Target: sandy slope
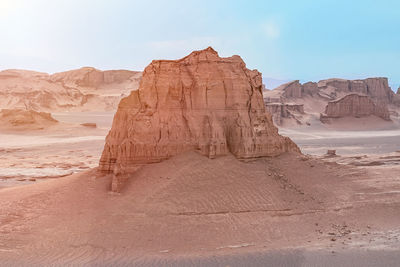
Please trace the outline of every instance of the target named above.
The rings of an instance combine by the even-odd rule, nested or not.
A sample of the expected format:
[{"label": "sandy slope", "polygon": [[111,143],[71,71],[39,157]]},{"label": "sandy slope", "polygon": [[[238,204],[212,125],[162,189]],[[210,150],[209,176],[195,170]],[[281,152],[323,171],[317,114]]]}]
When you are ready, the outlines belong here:
[{"label": "sandy slope", "polygon": [[109,194],[110,177],[101,177],[94,170],[64,178],[38,184],[0,190],[0,256],[3,265],[16,264],[28,265],[59,264],[125,265],[132,262],[151,265],[170,264],[187,261],[188,265],[207,259],[209,263],[215,262],[211,256],[235,255],[243,260],[248,253],[297,248],[311,251],[317,248],[338,253],[351,248],[388,249],[398,249],[400,233],[398,229],[400,201],[399,167],[383,168],[349,167],[302,156],[286,154],[276,158],[267,158],[246,162],[239,162],[232,155],[211,160],[192,151],[158,164],[147,165],[131,177],[130,183],[121,194]]}]

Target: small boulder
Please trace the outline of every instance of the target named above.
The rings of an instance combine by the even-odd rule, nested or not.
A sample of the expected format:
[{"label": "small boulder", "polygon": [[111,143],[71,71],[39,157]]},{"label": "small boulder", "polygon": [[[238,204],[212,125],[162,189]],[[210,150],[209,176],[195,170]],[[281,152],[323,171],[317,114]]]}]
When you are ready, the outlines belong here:
[{"label": "small boulder", "polygon": [[82,123],[81,125],[85,127],[93,128],[97,128],[97,124],[95,123]]},{"label": "small boulder", "polygon": [[332,156],[336,156],[336,150],[327,150],[327,154],[325,155]]}]

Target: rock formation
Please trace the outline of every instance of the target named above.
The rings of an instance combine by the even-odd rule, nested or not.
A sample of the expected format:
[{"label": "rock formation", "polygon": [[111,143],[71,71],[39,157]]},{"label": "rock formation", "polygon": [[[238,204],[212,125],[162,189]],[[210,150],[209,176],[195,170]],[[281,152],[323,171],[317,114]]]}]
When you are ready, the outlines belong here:
[{"label": "rock formation", "polygon": [[95,111],[116,110],[118,104],[123,94],[128,95],[131,90],[137,89],[141,76],[140,72],[122,70],[104,71],[100,71],[93,68],[82,68],[82,69],[48,75],[50,74],[30,71],[18,70],[6,70],[0,72],[0,108],[8,109],[12,108],[25,109],[40,111]]},{"label": "rock formation", "polygon": [[58,123],[58,121],[53,118],[50,113],[32,111],[32,110],[8,109],[2,109],[0,112],[0,127],[2,128],[19,129],[17,128],[41,129]]},{"label": "rock formation", "polygon": [[[301,98],[307,96],[312,96],[316,95],[331,100],[335,100],[347,94],[357,93],[370,96],[373,101],[388,104],[393,103],[394,93],[389,86],[387,78],[370,78],[362,80],[352,80],[336,79],[332,79],[322,80],[317,83],[310,82],[302,84],[297,80],[282,85],[272,91],[280,92],[281,102],[286,102],[285,98]],[[279,95],[276,92],[275,95]],[[268,94],[266,96],[268,99]]]},{"label": "rock formation", "polygon": [[[115,84],[120,84],[128,82],[135,82],[137,83],[140,79],[141,74],[140,72],[125,70],[113,70],[101,71],[91,67],[82,67],[84,68],[64,72],[56,73],[50,76],[50,81],[62,83],[65,86],[75,88],[79,87],[92,88],[97,89],[103,86]],[[130,90],[136,89],[135,87]],[[125,85],[129,87],[129,84]]]},{"label": "rock formation", "polygon": [[135,171],[140,164],[158,162],[188,150],[196,150],[200,153],[211,158],[229,153],[241,159],[278,155],[287,151],[299,151],[298,147],[288,138],[279,135],[277,129],[272,123],[271,116],[266,113],[261,91],[262,85],[261,74],[256,70],[249,70],[239,55],[221,59],[216,51],[210,47],[204,50],[196,51],[179,60],[154,60],[144,71],[139,90],[133,92],[127,97],[121,100],[110,131],[100,160],[99,169],[105,172],[114,172],[113,191],[119,191],[124,178],[118,178],[123,174]]},{"label": "rock formation", "polygon": [[[329,114],[326,114],[326,110],[334,109],[331,114],[335,118],[337,113],[341,116],[359,116],[376,115],[386,120],[391,120],[390,116],[394,119],[400,111],[400,94],[395,94],[391,89],[388,83],[388,78],[369,78],[362,80],[350,80],[334,78],[319,81],[318,83],[310,82],[302,84],[297,80],[282,85],[273,90],[266,90],[263,92],[264,100],[268,110],[273,114],[274,121],[277,125],[288,127],[303,124],[309,125],[317,119],[325,122],[329,120]],[[285,108],[287,104],[303,105],[304,109],[304,115],[300,116],[290,116],[285,119],[285,111],[280,110],[277,103],[281,103],[281,108]],[[355,105],[351,111],[348,105],[351,103]],[[346,98],[346,96],[355,94],[363,97],[353,96]],[[285,125],[279,123],[285,120]],[[393,124],[398,124],[395,120]]]},{"label": "rock formation", "polygon": [[300,84],[299,80],[295,80],[297,81],[293,81],[280,86],[280,87],[277,88],[282,88],[283,94],[284,97],[289,98],[301,98],[303,89],[301,84]]},{"label": "rock formation", "polygon": [[385,120],[390,120],[389,112],[386,105],[381,104],[377,104],[372,101],[370,97],[362,95],[354,94],[350,94],[338,100],[330,102],[328,104],[326,107],[325,114],[321,114],[321,123],[329,122],[329,119],[334,118],[340,118],[349,116],[356,117],[363,117],[367,116],[374,115],[381,118]]},{"label": "rock formation", "polygon": [[267,102],[266,107],[267,112],[271,114],[274,123],[279,126],[283,125],[283,122],[286,118],[295,120],[297,124],[302,124],[302,122],[296,117],[300,114],[304,114],[304,105],[300,104],[282,103],[268,103]]},{"label": "rock formation", "polygon": [[400,107],[400,86],[399,89],[398,89],[396,94],[394,96],[393,100],[393,104],[394,104]]}]

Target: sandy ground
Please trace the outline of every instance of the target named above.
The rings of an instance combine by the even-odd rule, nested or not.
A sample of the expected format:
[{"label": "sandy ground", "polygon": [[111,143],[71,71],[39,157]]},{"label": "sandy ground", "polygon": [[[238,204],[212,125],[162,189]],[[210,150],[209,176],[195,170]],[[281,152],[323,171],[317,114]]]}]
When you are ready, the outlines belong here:
[{"label": "sandy ground", "polygon": [[[190,265],[217,265],[221,261],[231,262],[236,258],[263,263],[264,256],[268,259],[273,251],[286,254],[293,253],[293,264],[298,256],[304,259],[303,263],[327,261],[317,258],[327,252],[345,259],[349,250],[365,253],[370,250],[382,257],[382,263],[387,263],[388,259],[378,252],[387,253],[398,260],[400,254],[391,253],[400,247],[400,231],[398,227],[400,220],[400,188],[399,167],[386,168],[376,167],[352,167],[304,156],[286,154],[277,158],[260,159],[243,163],[230,156],[210,160],[192,151],[161,163],[146,166],[132,176],[130,182],[121,194],[110,194],[110,177],[99,175],[93,170],[48,182],[12,188],[2,189],[0,196],[0,228],[2,239],[0,243],[0,255],[4,265],[44,265],[48,264],[65,265],[125,265],[129,263],[149,265],[174,265],[180,263]],[[374,175],[373,171],[379,172],[381,176]]]},{"label": "sandy ground", "polygon": [[[14,130],[0,131],[0,188],[33,183],[64,176],[91,168],[96,167],[104,145],[104,140],[112,122],[113,112],[104,113],[96,112],[78,113],[66,112],[52,114],[60,123],[42,130],[23,131],[19,130]],[[86,127],[79,125],[88,122],[97,124],[97,128]]]},{"label": "sandy ground", "polygon": [[[244,162],[238,161],[232,155],[211,160],[194,152],[190,152],[160,163],[145,166],[132,176],[121,194],[109,193],[111,177],[99,174],[93,167],[97,164],[112,117],[110,113],[62,113],[53,115],[57,120],[74,127],[56,128],[51,130],[20,133],[0,133],[0,176],[12,176],[0,181],[0,266],[82,265],[101,266],[117,265],[163,266],[397,266],[400,261],[400,163],[399,130],[373,131],[356,131],[280,129],[281,133],[293,138],[307,155],[286,154],[276,158],[265,158]],[[99,127],[95,129],[78,126],[85,122],[96,122]],[[327,157],[323,155],[329,149],[337,149],[338,157]],[[35,176],[37,181],[28,181]]]}]

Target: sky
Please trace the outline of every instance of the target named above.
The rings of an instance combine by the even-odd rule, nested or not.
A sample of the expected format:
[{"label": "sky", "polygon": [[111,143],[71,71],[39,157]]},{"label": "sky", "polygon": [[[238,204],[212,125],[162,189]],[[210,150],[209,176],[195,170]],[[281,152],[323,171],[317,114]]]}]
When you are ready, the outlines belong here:
[{"label": "sky", "polygon": [[333,77],[351,79],[371,77],[388,77],[391,85],[397,89],[400,83],[400,0],[359,0],[348,1],[336,0],[248,1],[233,0],[169,1],[153,0],[142,1],[114,0],[0,0],[0,70],[13,68],[34,70],[52,73],[88,66],[100,69],[119,69],[142,70],[154,59],[175,59],[183,57],[193,51],[212,46],[222,56],[240,55],[250,69],[258,69],[264,76],[285,81],[293,80],[314,81]]}]

